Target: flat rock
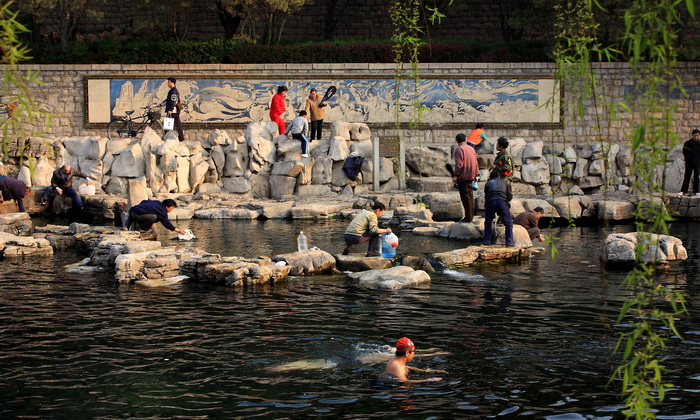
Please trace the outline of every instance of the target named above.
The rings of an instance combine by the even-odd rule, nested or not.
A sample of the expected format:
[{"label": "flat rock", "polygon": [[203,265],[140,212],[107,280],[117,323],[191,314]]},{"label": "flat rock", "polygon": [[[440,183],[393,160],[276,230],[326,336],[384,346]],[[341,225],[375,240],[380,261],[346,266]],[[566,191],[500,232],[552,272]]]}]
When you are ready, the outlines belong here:
[{"label": "flat rock", "polygon": [[0,214],[0,232],[4,232],[16,235],[28,234],[32,228],[32,223],[29,213],[23,212],[19,213]]},{"label": "flat rock", "polygon": [[430,258],[445,266],[451,267],[466,266],[476,261],[519,260],[533,252],[528,249],[516,246],[514,247],[507,247],[499,245],[491,245],[489,246],[471,246],[464,249],[459,249],[441,253],[432,254]]},{"label": "flat rock", "polygon": [[431,280],[430,276],[424,270],[416,270],[407,266],[397,266],[385,269],[371,270],[358,273],[349,273],[348,277],[361,287],[380,290],[393,290],[420,286],[429,284]]},{"label": "flat rock", "polygon": [[335,256],[338,270],[343,271],[349,271],[354,272],[372,270],[379,270],[386,269],[392,266],[392,259],[384,258],[380,256],[376,257],[367,257],[363,254],[357,254],[341,255],[339,254]]}]

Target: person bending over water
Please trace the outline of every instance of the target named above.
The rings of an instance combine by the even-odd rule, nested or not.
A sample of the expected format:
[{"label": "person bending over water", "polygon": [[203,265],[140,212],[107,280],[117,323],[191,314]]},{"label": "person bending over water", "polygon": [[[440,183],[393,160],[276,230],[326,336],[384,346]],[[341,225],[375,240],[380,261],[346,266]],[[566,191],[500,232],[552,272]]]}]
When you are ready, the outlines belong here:
[{"label": "person bending over water", "polygon": [[443,379],[438,377],[419,380],[412,380],[408,379],[408,371],[412,371],[430,373],[441,373],[446,374],[447,372],[442,370],[426,369],[424,370],[406,365],[413,360],[415,352],[415,345],[409,338],[403,337],[396,342],[396,351],[395,356],[390,359],[385,368],[385,374],[389,375],[396,378],[399,383],[413,383],[436,382]]}]

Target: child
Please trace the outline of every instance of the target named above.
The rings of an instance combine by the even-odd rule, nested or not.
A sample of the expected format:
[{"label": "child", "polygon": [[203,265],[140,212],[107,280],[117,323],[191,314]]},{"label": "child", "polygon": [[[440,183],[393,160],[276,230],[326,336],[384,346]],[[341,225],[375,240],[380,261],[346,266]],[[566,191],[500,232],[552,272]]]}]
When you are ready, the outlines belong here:
[{"label": "child", "polygon": [[308,149],[309,141],[305,135],[308,131],[308,122],[306,118],[307,114],[305,110],[299,111],[299,116],[294,119],[283,134],[287,135],[291,132],[293,138],[302,141],[302,157],[308,157]]}]

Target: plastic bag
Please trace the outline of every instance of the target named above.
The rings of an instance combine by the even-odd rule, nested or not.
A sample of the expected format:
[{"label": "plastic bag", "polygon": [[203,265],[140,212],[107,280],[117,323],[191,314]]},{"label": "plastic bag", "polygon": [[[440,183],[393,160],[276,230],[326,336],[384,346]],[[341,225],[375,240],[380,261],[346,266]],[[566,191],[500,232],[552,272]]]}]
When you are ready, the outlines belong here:
[{"label": "plastic bag", "polygon": [[182,241],[188,241],[196,239],[196,237],[190,229],[185,229],[185,234],[178,234],[178,239]]},{"label": "plastic bag", "polygon": [[385,243],[387,243],[388,246],[392,248],[397,248],[398,246],[398,238],[394,233],[390,232],[390,233],[385,234],[383,239]]}]

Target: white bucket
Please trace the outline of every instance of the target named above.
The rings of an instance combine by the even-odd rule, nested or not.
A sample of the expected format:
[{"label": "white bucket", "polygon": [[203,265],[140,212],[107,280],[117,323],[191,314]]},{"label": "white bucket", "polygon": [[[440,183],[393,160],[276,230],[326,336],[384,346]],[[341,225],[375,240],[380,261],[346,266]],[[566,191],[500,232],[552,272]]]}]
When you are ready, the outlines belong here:
[{"label": "white bucket", "polygon": [[95,195],[96,190],[94,184],[91,184],[81,183],[79,187],[79,194],[82,195]]}]

